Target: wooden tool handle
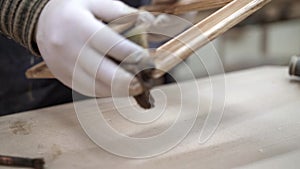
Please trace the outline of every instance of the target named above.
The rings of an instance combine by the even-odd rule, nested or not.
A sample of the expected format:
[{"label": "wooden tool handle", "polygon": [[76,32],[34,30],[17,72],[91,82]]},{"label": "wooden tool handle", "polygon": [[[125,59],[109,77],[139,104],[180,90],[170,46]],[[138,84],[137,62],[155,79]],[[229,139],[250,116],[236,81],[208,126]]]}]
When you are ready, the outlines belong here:
[{"label": "wooden tool handle", "polygon": [[27,70],[25,74],[28,79],[51,79],[55,78],[53,74],[51,72],[47,66],[45,62],[42,62],[34,66]]},{"label": "wooden tool handle", "polygon": [[202,21],[192,27],[178,36],[168,42],[157,49],[155,57],[156,66],[157,70],[153,74],[153,78],[158,78],[181,62],[188,57],[194,52],[228,30],[265,5],[272,0],[235,0],[230,3],[219,10]]}]

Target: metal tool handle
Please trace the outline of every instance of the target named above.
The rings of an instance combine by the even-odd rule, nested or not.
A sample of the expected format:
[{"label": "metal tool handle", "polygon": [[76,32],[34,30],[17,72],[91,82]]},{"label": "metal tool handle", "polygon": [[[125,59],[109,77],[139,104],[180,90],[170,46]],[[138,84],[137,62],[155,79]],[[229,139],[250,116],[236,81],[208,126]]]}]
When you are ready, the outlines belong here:
[{"label": "metal tool handle", "polygon": [[300,56],[293,56],[290,62],[289,69],[289,74],[292,76],[296,76],[300,77]]},{"label": "metal tool handle", "polygon": [[43,159],[36,159],[24,158],[18,157],[6,156],[0,155],[0,167],[2,164],[2,166],[19,167],[26,167],[36,169],[43,169],[44,163],[45,163]]}]

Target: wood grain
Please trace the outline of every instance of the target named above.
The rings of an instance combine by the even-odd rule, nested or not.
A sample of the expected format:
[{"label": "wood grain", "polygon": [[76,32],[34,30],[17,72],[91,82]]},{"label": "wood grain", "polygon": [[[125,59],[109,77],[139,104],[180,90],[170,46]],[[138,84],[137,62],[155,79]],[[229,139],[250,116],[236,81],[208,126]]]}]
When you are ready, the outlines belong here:
[{"label": "wood grain", "polygon": [[181,14],[192,11],[202,11],[211,9],[215,9],[221,7],[222,7],[232,1],[233,0],[181,0],[174,3],[160,3],[147,6],[144,6],[140,9],[146,10],[151,12],[155,12],[173,14]]},{"label": "wood grain", "polygon": [[25,74],[27,78],[32,79],[50,79],[55,78],[53,74],[51,72],[47,66],[45,62],[42,62],[36,65],[31,68],[28,69]]},{"label": "wood grain", "polygon": [[230,3],[197,24],[160,47],[156,50],[155,61],[157,70],[154,72],[153,77],[157,78],[162,76],[163,74],[171,69],[191,55],[191,54],[231,28],[258,10],[272,0],[235,0]]},{"label": "wood grain", "polygon": [[[198,92],[201,96],[201,107],[194,127],[184,141],[175,148],[163,155],[153,158],[138,160],[118,157],[107,152],[96,146],[85,134],[76,117],[73,104],[70,104],[32,111],[15,115],[0,117],[0,149],[2,154],[30,157],[44,157],[46,161],[46,168],[53,169],[93,169],[97,168],[114,169],[122,169],[126,168],[135,169],[181,169],[185,168],[194,169],[227,169],[231,168],[240,169],[280,169],[284,168],[297,169],[300,165],[299,157],[300,153],[300,115],[299,111],[300,99],[300,83],[289,80],[287,67],[265,67],[226,74],[226,102],[224,115],[218,129],[210,140],[204,144],[198,143],[200,129],[210,107],[209,101],[212,96],[209,90],[211,86],[209,78],[197,80],[199,87]],[[120,116],[114,107],[111,99],[98,99],[99,107],[103,110],[103,115],[109,124],[118,131],[133,137],[147,136],[162,132],[174,122],[173,112],[179,108],[176,101],[181,99],[173,96],[177,91],[177,84],[159,87],[170,99],[165,111],[166,119],[152,125],[132,125]],[[85,107],[87,117],[93,112],[99,110],[91,107],[93,100],[88,100],[80,103]],[[126,111],[129,107],[125,106],[121,109]],[[190,81],[183,84],[189,87]],[[190,93],[195,91],[185,90],[184,92]],[[190,98],[193,105],[194,98]],[[7,169],[4,167],[0,167],[0,169]]]}]

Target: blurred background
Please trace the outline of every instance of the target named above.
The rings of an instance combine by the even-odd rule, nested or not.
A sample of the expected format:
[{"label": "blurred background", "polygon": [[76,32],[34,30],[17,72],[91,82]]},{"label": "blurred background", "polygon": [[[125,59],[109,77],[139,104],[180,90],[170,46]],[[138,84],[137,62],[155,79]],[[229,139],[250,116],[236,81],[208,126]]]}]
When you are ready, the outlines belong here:
[{"label": "blurred background", "polygon": [[[273,0],[272,2],[231,30],[196,52],[198,56],[195,55],[189,58],[186,62],[193,71],[196,77],[203,77],[207,76],[206,70],[199,57],[209,64],[204,65],[212,69],[216,66],[215,59],[216,57],[220,57],[226,72],[230,72],[264,65],[288,65],[291,57],[300,54],[300,0]],[[181,65],[172,70],[172,74],[175,75],[177,80],[186,80],[186,72]],[[207,11],[205,12],[200,12],[197,20],[201,20],[214,11]]]}]

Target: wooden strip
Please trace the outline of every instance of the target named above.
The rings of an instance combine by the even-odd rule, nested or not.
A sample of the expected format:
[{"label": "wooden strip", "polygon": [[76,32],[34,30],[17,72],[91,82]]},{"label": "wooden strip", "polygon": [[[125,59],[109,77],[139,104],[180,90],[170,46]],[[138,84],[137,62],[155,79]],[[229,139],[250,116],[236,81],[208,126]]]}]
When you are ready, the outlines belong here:
[{"label": "wooden strip", "polygon": [[42,62],[38,64],[31,68],[27,70],[25,74],[28,79],[50,79],[55,78],[54,76],[48,68],[45,62]]},{"label": "wooden strip", "polygon": [[233,0],[181,0],[176,3],[170,4],[168,3],[156,4],[142,7],[141,9],[146,10],[152,12],[156,12],[172,14],[180,14],[185,13],[191,11],[201,11],[218,8],[222,7],[232,1]]},{"label": "wooden strip", "polygon": [[181,62],[189,56],[196,50],[202,47],[237,24],[272,0],[234,0],[229,4],[224,7],[205,19],[192,27],[175,38],[158,48],[156,53],[155,60],[157,69],[158,70],[154,71],[153,77],[158,78]]}]

